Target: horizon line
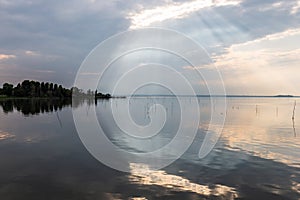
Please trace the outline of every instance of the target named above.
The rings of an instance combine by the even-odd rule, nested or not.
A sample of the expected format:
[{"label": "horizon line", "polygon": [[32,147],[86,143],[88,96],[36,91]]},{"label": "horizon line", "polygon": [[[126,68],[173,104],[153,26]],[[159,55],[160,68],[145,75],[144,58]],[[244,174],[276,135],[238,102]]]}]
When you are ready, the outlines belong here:
[{"label": "horizon line", "polygon": [[300,98],[300,96],[296,95],[231,95],[233,94],[227,95],[217,95],[219,94],[213,95],[207,94],[189,95],[181,95],[163,94],[135,94],[133,95],[119,95],[117,96],[122,96],[131,97],[129,96],[136,97],[146,97],[157,96],[174,97],[178,96],[179,97],[230,97],[257,97],[264,98],[262,97],[269,98],[275,98],[273,97],[282,98]]}]

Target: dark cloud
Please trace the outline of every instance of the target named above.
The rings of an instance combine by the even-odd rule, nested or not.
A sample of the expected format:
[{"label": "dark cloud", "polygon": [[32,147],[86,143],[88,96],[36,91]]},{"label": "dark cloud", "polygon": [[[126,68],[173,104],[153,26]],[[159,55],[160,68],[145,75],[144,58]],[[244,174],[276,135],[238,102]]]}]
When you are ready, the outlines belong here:
[{"label": "dark cloud", "polygon": [[[90,4],[80,5],[79,1],[35,1],[32,3],[25,3],[12,1],[7,4],[2,3],[0,11],[0,22],[3,26],[0,30],[0,54],[8,53],[16,55],[17,59],[11,59],[0,63],[2,76],[0,82],[4,82],[3,74],[12,72],[8,65],[14,66],[15,70],[10,81],[17,82],[25,78],[31,78],[31,74],[37,74],[36,77],[32,76],[32,78],[44,78],[48,76],[52,78],[56,81],[61,82],[69,86],[72,84],[75,72],[84,58],[89,52],[93,48],[100,42],[113,34],[127,29],[129,22],[122,14],[121,10],[117,10],[113,5],[102,5],[98,3],[93,8]],[[39,56],[34,56],[26,54],[26,50],[36,52]],[[71,74],[73,78],[66,78],[67,74]],[[51,74],[42,71],[55,71]],[[107,6],[112,8],[107,10]],[[54,78],[55,74],[59,77]],[[24,74],[30,72],[34,73]]]}]

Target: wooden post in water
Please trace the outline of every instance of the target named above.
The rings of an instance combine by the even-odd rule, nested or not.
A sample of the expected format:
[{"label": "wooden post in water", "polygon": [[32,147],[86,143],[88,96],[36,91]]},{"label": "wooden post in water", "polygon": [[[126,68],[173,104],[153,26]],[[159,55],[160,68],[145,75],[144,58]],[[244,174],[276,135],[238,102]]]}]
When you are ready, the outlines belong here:
[{"label": "wooden post in water", "polygon": [[293,112],[292,119],[293,121],[295,118],[295,111],[296,105],[296,101],[295,99]]},{"label": "wooden post in water", "polygon": [[296,105],[296,101],[295,99],[294,105],[292,119],[293,127],[294,135],[296,138],[296,134],[295,123],[295,113]]}]

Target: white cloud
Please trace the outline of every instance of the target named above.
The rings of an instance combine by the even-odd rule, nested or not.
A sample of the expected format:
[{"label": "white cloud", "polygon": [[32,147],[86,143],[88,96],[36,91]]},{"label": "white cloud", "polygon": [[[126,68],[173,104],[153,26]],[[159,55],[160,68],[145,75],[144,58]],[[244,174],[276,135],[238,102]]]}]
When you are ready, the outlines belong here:
[{"label": "white cloud", "polygon": [[35,70],[35,72],[42,73],[57,73],[55,71],[51,70]]},{"label": "white cloud", "polygon": [[16,58],[16,56],[15,55],[7,54],[0,54],[0,60],[11,59],[12,58]]},{"label": "white cloud", "polygon": [[39,56],[40,54],[39,53],[34,51],[26,50],[25,53],[26,55],[33,56]]},{"label": "white cloud", "polygon": [[100,76],[100,73],[94,72],[82,72],[84,73],[80,73],[80,75],[91,76]]},{"label": "white cloud", "polygon": [[215,64],[225,75],[225,83],[231,88],[244,86],[244,88],[262,93],[285,93],[300,94],[300,90],[294,86],[300,84],[298,77],[300,73],[299,65],[300,63],[300,48],[298,44],[300,43],[300,29],[292,29],[283,32],[270,35],[246,43],[233,45],[229,48],[226,54],[214,57]]},{"label": "white cloud", "polygon": [[291,14],[295,14],[298,13],[298,12],[300,8],[300,0],[296,1],[296,2],[292,9]]},{"label": "white cloud", "polygon": [[267,35],[261,38],[259,38],[255,40],[250,41],[240,44],[233,45],[232,48],[239,48],[244,46],[248,46],[254,44],[254,45],[257,44],[268,42],[268,43],[273,40],[273,41],[287,38],[292,36],[296,36],[300,34],[300,28],[295,28],[297,29],[289,29],[285,31],[273,34]]},{"label": "white cloud", "polygon": [[156,22],[161,22],[170,19],[178,19],[183,18],[191,14],[192,13],[204,8],[213,7],[225,6],[232,5],[238,5],[240,2],[240,0],[193,0],[195,1],[181,3],[175,2],[177,3],[169,3],[166,5],[157,7],[152,9],[142,10],[141,12],[135,13],[129,13],[128,17],[131,21],[131,25],[130,28],[133,29],[139,28],[146,27]]},{"label": "white cloud", "polygon": [[282,62],[288,63],[296,60],[300,64],[300,48],[298,44],[300,43],[300,29],[290,29],[283,32],[269,35],[255,40],[240,44],[233,45],[227,49],[227,53],[222,55],[216,56],[214,57],[215,65],[221,68],[229,69],[244,68],[248,68],[253,69],[256,65],[256,68],[261,67],[271,67],[282,66]]},{"label": "white cloud", "polygon": [[275,2],[275,3],[269,5],[268,3],[265,7],[261,7],[257,9],[262,12],[263,12],[272,10],[277,9],[275,10],[286,9],[284,2],[280,1],[279,2]]},{"label": "white cloud", "polygon": [[[300,66],[300,45],[300,28],[298,29],[290,29],[279,33],[268,35],[264,37],[244,43],[232,45],[227,50],[225,54],[220,55],[216,55],[212,58],[216,67],[220,70],[223,76],[226,87],[229,88],[229,93],[246,94],[273,94],[286,93],[298,95],[300,94],[299,88],[295,87],[300,84],[299,76],[300,72],[299,64]],[[198,66],[199,71],[204,68],[212,68],[214,65],[208,65],[206,66]],[[189,67],[185,67],[186,70],[191,70],[194,68]]]}]

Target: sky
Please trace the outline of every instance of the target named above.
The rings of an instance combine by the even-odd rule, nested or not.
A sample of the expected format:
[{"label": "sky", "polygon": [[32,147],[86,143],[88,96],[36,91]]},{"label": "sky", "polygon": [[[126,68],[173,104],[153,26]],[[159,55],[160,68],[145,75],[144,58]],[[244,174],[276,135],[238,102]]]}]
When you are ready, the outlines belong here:
[{"label": "sky", "polygon": [[[56,82],[70,88],[73,85],[77,71],[85,58],[93,48],[113,35],[129,30],[137,30],[149,27],[159,27],[177,31],[199,43],[207,52],[213,63],[203,66],[195,66],[200,70],[211,67],[208,65],[214,65],[221,73],[227,94],[262,95],[290,94],[300,95],[300,23],[300,0],[286,0],[282,1],[274,0],[167,0],[139,1],[129,0],[125,1],[117,0],[104,1],[100,0],[65,0],[55,1],[37,0],[33,1],[9,0],[0,0],[0,86],[6,81],[15,84],[25,79]],[[223,84],[212,79],[208,79],[208,84]],[[183,71],[195,71],[192,67],[184,66]],[[106,92],[110,92],[109,87],[101,87]],[[119,72],[116,66],[112,75]],[[200,84],[196,82],[192,84]]]}]

